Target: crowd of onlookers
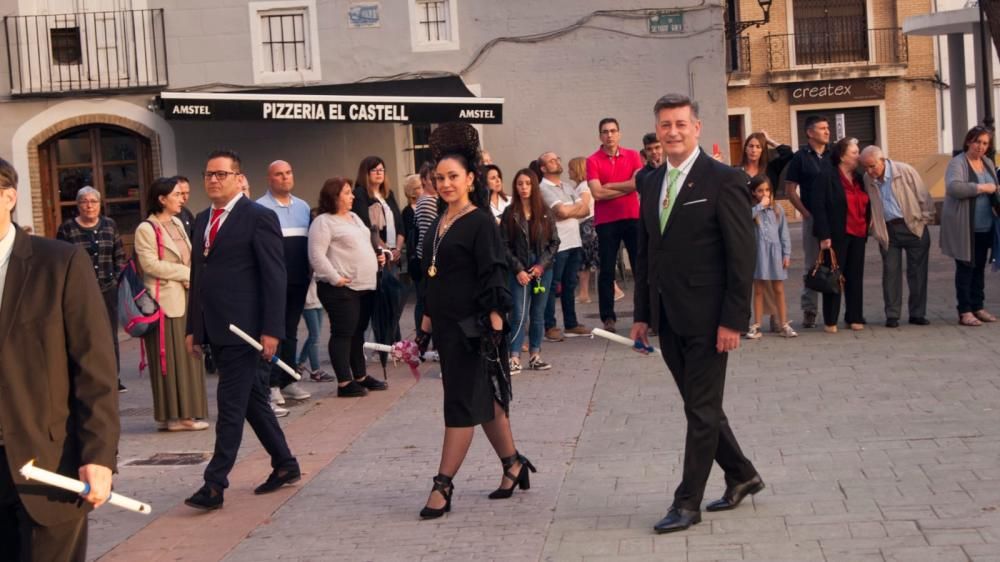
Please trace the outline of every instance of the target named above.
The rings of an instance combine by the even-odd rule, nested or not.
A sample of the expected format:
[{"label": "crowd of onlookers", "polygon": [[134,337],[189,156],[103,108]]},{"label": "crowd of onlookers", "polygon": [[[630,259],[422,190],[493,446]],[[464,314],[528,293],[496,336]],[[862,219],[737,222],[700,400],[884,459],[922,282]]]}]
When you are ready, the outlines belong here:
[{"label": "crowd of onlookers", "polygon": [[[749,211],[756,227],[757,248],[752,323],[745,337],[754,340],[763,336],[762,320],[770,315],[770,330],[786,337],[798,336],[789,318],[784,284],[792,259],[801,259],[808,275],[821,264],[840,270],[840,290],[819,294],[802,284],[800,328],[815,328],[821,310],[824,331],[835,334],[841,319],[850,330],[865,329],[862,293],[867,238],[876,238],[881,256],[885,325],[896,329],[902,317],[904,259],[908,289],[907,322],[928,325],[926,306],[930,235],[927,226],[935,220],[935,206],[918,173],[907,163],[887,158],[877,146],[860,147],[856,138],[843,138],[831,143],[829,121],[819,116],[806,120],[807,143],[796,152],[761,131],[747,137],[738,166],[747,176]],[[418,327],[424,311],[420,284],[428,273],[421,267],[425,238],[442,207],[435,187],[434,164],[429,162],[404,180],[402,209],[391,187],[384,160],[372,155],[361,161],[355,178],[333,177],[324,182],[318,201],[311,204],[294,195],[295,181],[291,163],[279,160],[268,165],[266,191],[255,202],[275,212],[282,230],[287,281],[285,333],[277,354],[313,382],[338,382],[338,396],[351,397],[386,388],[385,383],[367,375],[365,343],[370,337],[376,295],[405,273],[415,286],[414,325]],[[665,161],[659,139],[652,132],[644,137],[641,152],[620,146],[621,128],[614,118],[599,122],[600,147],[588,157],[573,157],[564,168],[561,156],[548,150],[505,179],[503,171],[484,150],[482,173],[506,255],[513,306],[509,319],[510,371],[551,369],[541,355],[542,343],[591,334],[576,314],[576,302],[591,303],[591,273],[596,272],[601,328],[616,331],[615,302],[625,296],[616,281],[623,246],[630,262],[635,259],[639,211],[637,184]],[[164,336],[150,335],[145,340],[157,424],[164,430],[206,429],[205,365],[212,369],[211,356],[204,364],[185,353],[184,340],[192,251],[194,215],[187,207],[191,186],[187,177],[157,178],[145,194],[148,216],[135,231],[135,254],[149,292],[155,291],[165,317]],[[956,262],[955,283],[959,324],[972,327],[997,320],[984,305],[984,268],[1000,233],[996,169],[991,158],[993,131],[975,126],[947,168],[940,234],[942,251]],[[86,186],[77,193],[78,215],[60,226],[56,237],[83,246],[91,257],[112,325],[117,330],[117,277],[127,259],[115,221],[101,214],[100,192]],[[306,400],[311,393],[276,366],[269,373],[273,411],[283,417],[285,399]],[[802,256],[792,256],[787,209],[778,202],[782,193],[802,218]],[[330,321],[327,349],[334,376],[322,370],[318,346],[324,314]],[[397,311],[388,328],[390,342],[401,339]],[[299,349],[296,336],[302,318],[309,336]],[[245,174],[237,175],[245,197],[251,196]],[[555,313],[562,310],[562,328]]]}]

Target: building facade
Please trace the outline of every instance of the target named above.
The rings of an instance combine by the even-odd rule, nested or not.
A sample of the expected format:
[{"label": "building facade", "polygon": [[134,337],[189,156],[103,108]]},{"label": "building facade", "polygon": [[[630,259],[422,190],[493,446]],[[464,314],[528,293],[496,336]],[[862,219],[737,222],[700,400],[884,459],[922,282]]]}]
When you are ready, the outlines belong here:
[{"label": "building facade", "polygon": [[[940,82],[936,77],[934,42],[929,38],[904,36],[901,27],[906,17],[931,12],[931,0],[774,0],[770,7],[770,22],[744,31],[740,36],[727,40],[729,137],[732,154],[738,159],[743,141],[749,133],[765,129],[775,140],[797,147],[805,143],[804,120],[811,115],[820,114],[828,117],[833,139],[848,136],[858,138],[862,145],[880,144],[889,156],[916,164],[940,151]],[[757,0],[733,0],[726,15],[732,20],[761,20],[763,11]]]},{"label": "building facade", "polygon": [[59,223],[74,215],[75,191],[91,184],[104,194],[105,213],[119,221],[123,233],[130,233],[145,214],[142,193],[155,176],[180,174],[193,178],[192,207],[205,208],[200,178],[207,152],[221,146],[240,151],[254,197],[264,193],[266,166],[275,159],[289,160],[295,170],[297,194],[313,203],[325,178],[336,175],[355,177],[359,160],[370,154],[382,156],[398,194],[404,176],[415,171],[428,154],[426,140],[435,122],[456,118],[478,124],[485,147],[509,175],[545,150],[555,150],[564,158],[589,154],[599,146],[597,122],[606,115],[619,118],[625,146],[636,147],[653,125],[651,106],[662,93],[679,90],[702,102],[706,139],[726,138],[723,6],[718,0],[687,8],[668,2],[550,0],[544,3],[522,0],[487,2],[468,0],[222,0],[212,3],[181,0],[0,0],[4,37],[0,59],[0,155],[12,160],[24,179],[15,219],[45,235],[53,235]]}]

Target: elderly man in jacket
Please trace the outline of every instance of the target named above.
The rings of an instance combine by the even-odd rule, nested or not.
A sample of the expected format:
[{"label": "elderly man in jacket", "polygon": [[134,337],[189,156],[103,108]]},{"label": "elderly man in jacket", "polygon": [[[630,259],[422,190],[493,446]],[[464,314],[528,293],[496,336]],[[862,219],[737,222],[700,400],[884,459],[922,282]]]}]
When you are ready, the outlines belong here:
[{"label": "elderly man in jacket", "polygon": [[920,176],[911,165],[886,158],[879,147],[872,145],[862,150],[860,162],[865,171],[864,183],[871,202],[871,231],[879,243],[883,264],[882,280],[886,319],[885,326],[892,328],[898,327],[902,304],[902,253],[906,253],[906,274],[909,293],[908,308],[910,325],[929,325],[926,315],[927,288],[930,236],[926,226],[932,222],[935,212],[933,202]]}]

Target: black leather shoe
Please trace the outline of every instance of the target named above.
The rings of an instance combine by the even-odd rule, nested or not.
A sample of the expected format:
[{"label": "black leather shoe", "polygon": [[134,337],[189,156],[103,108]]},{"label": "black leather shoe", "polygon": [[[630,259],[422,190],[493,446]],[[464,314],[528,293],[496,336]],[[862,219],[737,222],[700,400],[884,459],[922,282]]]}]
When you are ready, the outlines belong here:
[{"label": "black leather shoe", "polygon": [[671,506],[664,518],[654,525],[654,531],[659,534],[685,530],[691,526],[701,522],[701,512],[696,510],[688,510]]},{"label": "black leather shoe", "polygon": [[743,483],[728,487],[722,498],[710,503],[706,507],[706,511],[712,512],[730,510],[736,508],[743,500],[748,495],[753,495],[763,490],[765,485],[759,475],[755,475],[752,479]]},{"label": "black leather shoe", "polygon": [[206,484],[193,495],[185,500],[185,504],[193,508],[206,511],[211,511],[223,507],[224,499],[222,491],[216,489]]},{"label": "black leather shoe", "polygon": [[301,471],[297,465],[290,468],[277,469],[272,472],[264,483],[254,489],[254,493],[258,495],[274,492],[284,485],[298,482],[301,478]]},{"label": "black leather shoe", "polygon": [[345,386],[338,386],[337,393],[338,397],[359,397],[368,395],[368,390],[362,386],[357,382],[352,380]]},{"label": "black leather shoe", "polygon": [[923,317],[911,317],[909,320],[909,324],[916,325],[925,326],[930,324],[930,322],[927,318]]},{"label": "black leather shoe", "polygon": [[885,326],[888,328],[898,328],[899,326],[899,320],[894,318],[888,318],[885,322]]},{"label": "black leather shoe", "polygon": [[376,391],[386,390],[388,386],[386,382],[378,380],[370,376],[367,376],[362,379],[355,379],[355,382],[365,388],[371,391],[373,390]]}]

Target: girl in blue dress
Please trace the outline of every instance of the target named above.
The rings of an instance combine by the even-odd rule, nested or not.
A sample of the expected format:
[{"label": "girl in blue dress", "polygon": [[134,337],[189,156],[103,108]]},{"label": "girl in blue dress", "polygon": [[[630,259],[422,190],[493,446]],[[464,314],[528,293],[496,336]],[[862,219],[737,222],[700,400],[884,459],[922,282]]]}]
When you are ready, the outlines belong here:
[{"label": "girl in blue dress", "polygon": [[777,304],[781,327],[778,333],[784,337],[794,337],[798,335],[791,327],[788,321],[784,290],[784,282],[790,262],[791,248],[789,231],[783,208],[775,202],[768,178],[764,175],[759,175],[751,179],[749,187],[756,204],[752,209],[757,243],[757,255],[753,286],[754,290],[754,323],[745,336],[750,339],[758,339],[763,336],[760,327],[760,321],[764,313],[764,292],[770,286]]}]

